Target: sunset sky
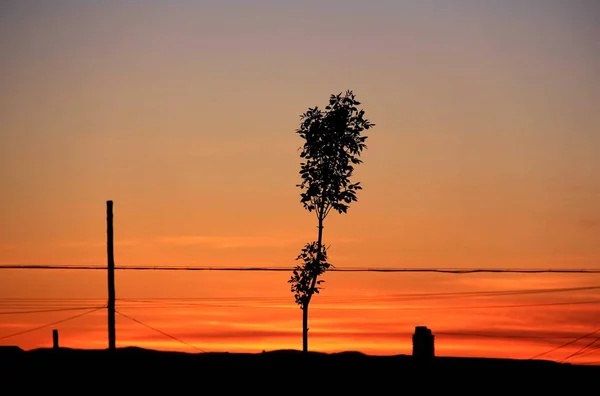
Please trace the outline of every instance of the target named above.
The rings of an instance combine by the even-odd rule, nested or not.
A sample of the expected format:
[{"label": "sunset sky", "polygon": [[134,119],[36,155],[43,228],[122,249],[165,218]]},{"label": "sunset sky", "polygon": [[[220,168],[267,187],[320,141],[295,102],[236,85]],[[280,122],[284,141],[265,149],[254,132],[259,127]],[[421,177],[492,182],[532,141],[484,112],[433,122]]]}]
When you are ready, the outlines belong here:
[{"label": "sunset sky", "polygon": [[[302,208],[298,189],[301,139],[295,134],[300,115],[309,107],[325,105],[330,94],[353,89],[375,128],[368,131],[368,147],[355,177],[364,187],[346,215],[331,214],[326,220],[324,234],[331,261],[336,267],[461,268],[600,268],[600,5],[594,0],[396,0],[378,0],[64,1],[3,0],[0,6],[0,184],[0,264],[106,265],[106,200],[114,200],[116,265],[242,267],[263,266],[292,267],[303,244],[316,238],[316,217]],[[413,327],[424,324],[434,330],[438,355],[530,358],[597,330],[594,334],[542,357],[560,360],[600,337],[600,274],[516,274],[350,273],[327,273],[324,292],[313,299],[310,314],[310,349],[324,351],[356,350],[374,354],[410,354]],[[117,345],[191,351],[250,351],[301,348],[301,313],[289,291],[288,272],[172,272],[118,271],[116,310],[147,325],[117,316]],[[16,336],[10,335],[84,313],[106,303],[106,273],[102,271],[0,269],[0,345],[18,345],[26,349],[51,346],[51,328],[60,329],[63,347],[106,348],[106,310]],[[600,339],[594,352],[571,361],[600,361]]]}]

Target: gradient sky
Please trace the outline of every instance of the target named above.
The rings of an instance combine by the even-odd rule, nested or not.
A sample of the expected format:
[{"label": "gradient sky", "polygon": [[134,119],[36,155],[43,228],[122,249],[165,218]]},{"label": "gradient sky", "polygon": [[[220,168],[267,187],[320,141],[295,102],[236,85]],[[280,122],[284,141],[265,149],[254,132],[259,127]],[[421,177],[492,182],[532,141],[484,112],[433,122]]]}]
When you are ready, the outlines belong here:
[{"label": "gradient sky", "polygon": [[[0,5],[0,178],[3,194],[0,210],[0,264],[105,264],[105,200],[115,200],[115,253],[117,265],[291,266],[302,245],[316,236],[315,217],[302,209],[297,188],[301,139],[294,133],[305,108],[325,104],[330,94],[353,89],[375,127],[370,133],[363,163],[355,175],[365,188],[346,216],[332,214],[325,222],[325,242],[331,245],[330,262],[339,267],[524,267],[600,269],[600,74],[600,8],[595,1],[516,0],[292,1],[3,1]],[[440,354],[528,357],[597,329],[598,304],[543,306],[537,304],[590,301],[600,296],[597,290],[487,297],[425,298],[407,294],[560,288],[600,285],[600,275],[435,275],[334,273],[326,275],[326,291],[314,300],[311,313],[311,348],[322,350],[359,350],[371,353],[410,353],[410,335],[416,325],[428,325],[437,335]],[[256,350],[300,347],[300,313],[287,286],[288,273],[147,273],[135,271],[117,273],[117,297],[147,301],[121,302],[122,312],[206,350]],[[0,270],[0,343],[32,348],[50,344],[50,328],[2,340],[8,334],[64,318],[78,312],[8,315],[15,311],[102,304],[106,276],[101,272]],[[105,347],[105,311],[60,325],[67,346]],[[190,348],[127,319],[119,318],[118,344],[186,350]],[[522,334],[541,337],[538,341],[507,337]],[[181,310],[173,310],[167,298],[176,298]],[[464,333],[498,337],[465,337]],[[495,304],[506,308],[475,308]]]}]

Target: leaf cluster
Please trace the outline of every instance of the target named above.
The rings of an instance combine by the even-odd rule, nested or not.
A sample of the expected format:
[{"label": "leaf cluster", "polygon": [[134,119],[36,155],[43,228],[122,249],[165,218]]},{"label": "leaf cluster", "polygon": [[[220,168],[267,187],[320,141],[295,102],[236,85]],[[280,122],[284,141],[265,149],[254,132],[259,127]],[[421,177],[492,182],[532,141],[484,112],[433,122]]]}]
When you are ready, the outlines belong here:
[{"label": "leaf cluster", "polygon": [[327,248],[324,246],[321,247],[321,254],[319,255],[319,248],[317,242],[311,242],[306,244],[295,260],[302,262],[294,268],[292,276],[288,281],[291,285],[291,290],[294,295],[296,303],[304,310],[309,304],[314,293],[318,294],[320,289],[322,289],[321,284],[326,281],[317,279],[315,283],[312,279],[316,279],[332,266],[327,260]]},{"label": "leaf cluster", "polygon": [[323,110],[317,107],[309,108],[301,117],[301,124],[296,133],[305,140],[300,156],[305,161],[301,163],[300,173],[302,180],[297,186],[301,188],[301,202],[307,211],[315,211],[320,220],[325,218],[331,209],[341,213],[346,213],[350,203],[357,200],[357,191],[361,189],[360,182],[353,183],[349,180],[354,171],[354,166],[362,163],[360,156],[366,145],[367,136],[362,135],[363,131],[376,126],[366,119],[364,110],[357,108],[361,104],[356,99],[355,94],[349,90],[344,94],[330,95],[329,103]]}]

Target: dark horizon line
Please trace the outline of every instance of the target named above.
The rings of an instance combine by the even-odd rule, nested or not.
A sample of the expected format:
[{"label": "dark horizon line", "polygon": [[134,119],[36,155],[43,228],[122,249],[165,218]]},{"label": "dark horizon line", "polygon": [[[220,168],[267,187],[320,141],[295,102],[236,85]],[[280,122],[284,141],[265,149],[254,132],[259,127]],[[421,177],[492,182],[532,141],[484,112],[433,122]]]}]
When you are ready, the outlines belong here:
[{"label": "dark horizon line", "polygon": [[[162,349],[146,347],[131,344],[118,346],[114,349],[122,351],[143,351],[153,353],[157,355],[168,355],[173,353],[189,355],[230,355],[259,356],[267,354],[289,354],[300,355],[304,353],[301,349],[287,348],[265,350],[231,352],[224,350],[199,350],[199,352],[190,352],[177,349]],[[559,365],[581,366],[585,366],[589,365],[594,366],[600,365],[600,361],[582,362],[578,362],[557,360],[536,358],[517,358],[493,356],[463,355],[434,355],[434,359],[450,360],[505,361],[512,361],[516,363],[523,362],[542,362]],[[413,359],[416,357],[410,353],[402,353],[388,354],[370,353],[359,350],[348,349],[348,350],[331,351],[315,350],[308,351],[308,354],[336,356],[345,355],[361,355],[367,358],[394,358]],[[73,351],[83,353],[99,353],[110,352],[109,348],[92,348],[60,346],[59,348],[47,347],[38,347],[25,349],[17,345],[3,345],[4,348],[18,348],[20,353],[28,353],[42,351]]]},{"label": "dark horizon line", "polygon": [[[338,268],[334,267],[327,270],[334,272],[387,272],[391,273],[406,272],[428,272],[454,274],[491,273],[520,273],[522,274],[533,273],[600,273],[600,269],[572,269],[558,268],[554,269],[548,268],[545,269],[541,268],[400,268],[354,267]],[[115,266],[115,270],[170,271],[238,271],[271,272],[292,271],[294,267],[222,267],[200,266],[132,266],[123,265],[121,266]],[[0,269],[26,269],[71,270],[107,270],[107,266],[79,265],[50,265],[44,264],[34,265],[8,264],[6,265],[0,265]]]}]

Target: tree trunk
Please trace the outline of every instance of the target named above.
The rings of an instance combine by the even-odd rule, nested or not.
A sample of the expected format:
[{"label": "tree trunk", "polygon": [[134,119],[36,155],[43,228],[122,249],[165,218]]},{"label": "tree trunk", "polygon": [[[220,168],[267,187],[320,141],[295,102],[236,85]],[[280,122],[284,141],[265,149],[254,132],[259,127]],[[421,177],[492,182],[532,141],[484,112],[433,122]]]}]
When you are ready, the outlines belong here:
[{"label": "tree trunk", "polygon": [[[317,280],[317,276],[313,276],[311,284],[311,289],[307,300],[303,307],[303,352],[306,353],[308,352],[308,308],[315,289]],[[318,228],[317,251],[317,265],[320,265],[323,260],[321,252],[322,248],[323,226],[323,216],[321,215],[318,220]]]},{"label": "tree trunk", "polygon": [[319,265],[322,261],[322,257],[321,252],[322,248],[323,230],[323,220],[324,220],[322,215],[320,215],[318,221],[318,233],[317,246],[318,252],[317,256],[319,263]]},{"label": "tree trunk", "polygon": [[309,303],[305,303],[302,308],[303,320],[303,352],[306,353],[308,352],[308,311]]}]

